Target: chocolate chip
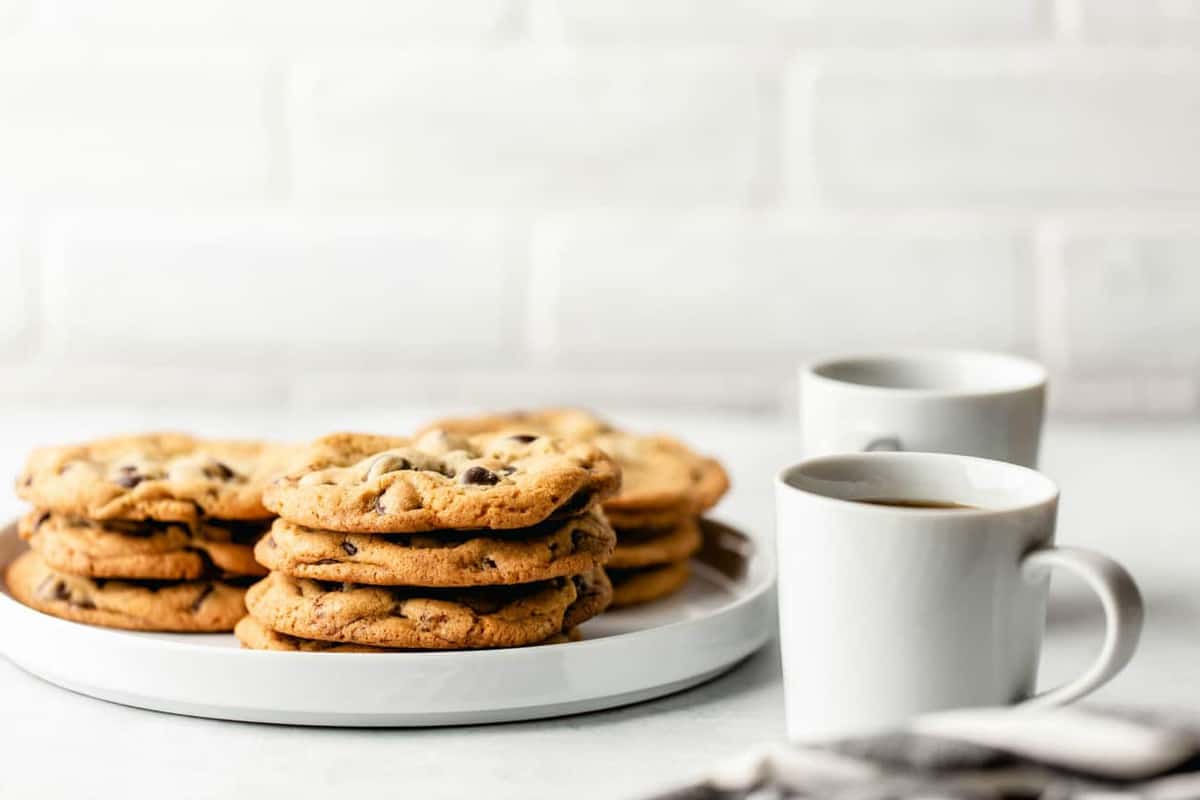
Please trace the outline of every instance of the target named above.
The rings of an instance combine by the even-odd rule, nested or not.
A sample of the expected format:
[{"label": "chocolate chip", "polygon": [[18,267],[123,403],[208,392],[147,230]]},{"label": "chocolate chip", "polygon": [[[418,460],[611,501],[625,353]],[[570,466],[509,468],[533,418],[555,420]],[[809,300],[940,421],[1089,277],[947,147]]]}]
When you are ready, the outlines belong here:
[{"label": "chocolate chip", "polygon": [[337,559],[331,558],[324,558],[318,560],[314,562],[313,561],[314,565],[328,565],[335,564],[339,563]]},{"label": "chocolate chip", "polygon": [[191,605],[191,611],[194,613],[200,609],[203,603],[214,590],[214,586],[210,583],[205,586],[205,587]]},{"label": "chocolate chip", "polygon": [[578,575],[574,575],[571,579],[576,589],[577,601],[587,598],[597,593],[598,589],[591,583],[590,576]]},{"label": "chocolate chip", "polygon": [[139,475],[134,472],[126,471],[132,468],[122,468],[122,473],[113,480],[116,484],[125,488],[132,489],[145,480],[144,476]]},{"label": "chocolate chip", "polygon": [[515,434],[508,437],[510,439],[516,442],[524,444],[531,443],[540,437],[529,434]]},{"label": "chocolate chip", "polygon": [[384,474],[397,471],[412,469],[413,465],[408,459],[394,454],[385,453],[376,458],[368,468],[367,475],[368,480],[376,478]]},{"label": "chocolate chip", "polygon": [[33,526],[35,530],[39,529],[49,518],[51,516],[50,512],[43,512],[35,519]]},{"label": "chocolate chip", "polygon": [[71,592],[63,580],[53,576],[48,576],[39,586],[36,591],[40,598],[47,601],[61,601],[82,609],[93,609],[97,607],[90,599],[85,598],[77,600],[72,598]]},{"label": "chocolate chip", "polygon": [[497,567],[497,563],[493,559],[489,557],[484,557],[480,562],[482,567],[486,569],[494,569]]},{"label": "chocolate chip", "polygon": [[381,495],[377,497],[374,505],[374,509],[376,513],[383,514],[387,513],[385,506],[383,502],[383,496]]},{"label": "chocolate chip", "polygon": [[518,469],[514,466],[509,465],[504,467],[501,471],[505,476],[514,474]]},{"label": "chocolate chip", "polygon": [[54,576],[48,576],[39,585],[36,590],[36,594],[40,599],[48,601],[61,601],[70,599],[70,593],[64,581]]},{"label": "chocolate chip", "polygon": [[204,472],[206,477],[227,481],[235,476],[235,472],[222,462],[217,461],[212,464],[205,467]]},{"label": "chocolate chip", "polygon": [[483,467],[477,465],[469,468],[462,475],[460,480],[463,484],[474,485],[493,485],[499,482],[499,477],[494,473]]},{"label": "chocolate chip", "polygon": [[342,549],[349,555],[352,556],[358,552],[358,548],[352,543],[348,541],[343,541],[341,544]]}]

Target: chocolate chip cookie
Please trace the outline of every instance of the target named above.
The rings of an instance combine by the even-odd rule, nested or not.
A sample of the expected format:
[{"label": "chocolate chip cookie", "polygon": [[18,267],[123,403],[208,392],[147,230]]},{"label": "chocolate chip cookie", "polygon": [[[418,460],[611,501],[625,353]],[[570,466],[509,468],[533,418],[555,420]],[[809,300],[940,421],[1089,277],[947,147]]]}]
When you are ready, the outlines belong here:
[{"label": "chocolate chip cookie", "polygon": [[613,586],[611,608],[620,608],[643,604],[663,598],[683,588],[691,574],[688,560],[668,564],[628,570],[612,570],[610,575]]},{"label": "chocolate chip cookie", "polygon": [[622,469],[623,479],[620,493],[604,502],[604,509],[614,527],[669,527],[685,517],[697,515],[714,505],[729,488],[728,476],[717,461],[696,454],[682,443],[670,437],[657,435],[642,435],[621,431],[585,411],[574,409],[550,409],[531,412],[516,412],[438,420],[423,430],[440,429],[466,434],[500,433],[559,437],[592,443],[613,457]]},{"label": "chocolate chip cookie", "polygon": [[532,526],[552,516],[578,515],[614,494],[620,488],[620,470],[601,450],[586,443],[541,436],[487,434],[469,437],[432,429],[417,439],[351,433],[331,435],[317,440],[299,456],[298,462],[264,491],[264,505],[284,518],[306,527],[347,532],[400,533],[448,529],[512,529]]},{"label": "chocolate chip cookie", "polygon": [[6,580],[9,590],[18,601],[39,611],[68,620],[105,627],[155,631],[200,632],[230,631],[245,612],[242,587],[223,580],[175,582],[115,580],[75,576],[53,570],[35,552],[26,552],[16,559],[7,569]]},{"label": "chocolate chip cookie", "polygon": [[[384,653],[395,652],[420,652],[409,649],[378,647],[300,638],[275,631],[267,627],[251,616],[247,616],[237,623],[234,632],[242,646],[249,649],[295,652]],[[560,644],[579,640],[581,635],[578,629],[572,629],[564,633],[560,633],[533,645]]]},{"label": "chocolate chip cookie", "polygon": [[599,613],[607,603],[607,579],[601,570],[581,580],[585,590],[581,593],[572,577],[528,584],[462,589],[397,588],[323,582],[273,572],[248,590],[246,600],[250,614],[268,628],[296,637],[396,648],[437,649],[465,649],[522,646],[538,642],[582,622],[585,612],[574,613],[571,606],[581,599],[589,613]]},{"label": "chocolate chip cookie", "polygon": [[81,444],[34,449],[16,483],[17,494],[37,507],[72,516],[99,519],[191,521],[204,517],[241,520],[271,517],[261,502],[261,492],[274,472],[281,467],[286,450],[263,442],[206,440],[179,433],[156,433],[108,438]]},{"label": "chocolate chip cookie", "polygon": [[645,529],[625,529],[621,531],[619,541],[607,565],[614,568],[634,568],[680,561],[686,559],[699,550],[702,544],[702,536],[698,522],[695,517],[686,517],[667,530]]},{"label": "chocolate chip cookie", "polygon": [[189,580],[236,575],[264,576],[267,570],[254,559],[253,545],[269,529],[266,521],[233,521],[201,520],[193,522],[171,522],[85,519],[36,509],[23,517],[19,524],[19,534],[50,568],[60,572],[89,577],[166,580]]},{"label": "chocolate chip cookie", "polygon": [[452,587],[526,583],[587,572],[605,563],[612,554],[617,536],[598,510],[576,517],[545,521],[533,527],[503,531],[438,531],[430,533],[402,534],[344,533],[312,529],[279,518],[254,550],[258,561],[270,568],[293,576],[329,581],[405,586]]}]

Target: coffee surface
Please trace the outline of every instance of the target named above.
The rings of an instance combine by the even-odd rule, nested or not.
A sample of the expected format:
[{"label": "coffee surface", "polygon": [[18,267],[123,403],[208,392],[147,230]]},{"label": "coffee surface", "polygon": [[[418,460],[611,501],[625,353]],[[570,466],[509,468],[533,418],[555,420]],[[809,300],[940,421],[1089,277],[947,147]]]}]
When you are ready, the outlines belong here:
[{"label": "coffee surface", "polygon": [[852,502],[876,505],[908,508],[942,510],[962,510],[979,509],[975,506],[946,501],[921,499],[899,498],[853,498]]}]

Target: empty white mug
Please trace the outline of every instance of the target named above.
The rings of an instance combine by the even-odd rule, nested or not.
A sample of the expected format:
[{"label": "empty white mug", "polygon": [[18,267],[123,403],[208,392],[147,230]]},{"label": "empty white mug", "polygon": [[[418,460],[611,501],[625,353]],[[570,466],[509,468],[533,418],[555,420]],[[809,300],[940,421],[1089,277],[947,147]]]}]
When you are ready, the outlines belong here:
[{"label": "empty white mug", "polygon": [[1045,399],[1046,373],[1041,365],[1023,358],[997,353],[931,350],[837,357],[814,362],[801,368],[801,411],[805,457],[836,453],[887,450],[957,453],[1001,460],[1036,468]]},{"label": "empty white mug", "polygon": [[[1052,481],[1037,471],[999,461],[936,453],[858,453],[810,459],[782,471],[776,479],[779,610],[788,731],[793,740],[816,740],[843,737],[894,727],[924,712],[960,707],[1068,703],[1096,689],[1120,671],[1132,656],[1140,634],[1143,612],[1140,594],[1129,574],[1116,563],[1091,551],[1053,546],[1058,490]],[[1084,579],[1098,595],[1108,622],[1102,653],[1086,673],[1063,686],[1035,695],[1050,569],[1060,566]],[[924,508],[862,502],[951,502],[971,508]]]}]

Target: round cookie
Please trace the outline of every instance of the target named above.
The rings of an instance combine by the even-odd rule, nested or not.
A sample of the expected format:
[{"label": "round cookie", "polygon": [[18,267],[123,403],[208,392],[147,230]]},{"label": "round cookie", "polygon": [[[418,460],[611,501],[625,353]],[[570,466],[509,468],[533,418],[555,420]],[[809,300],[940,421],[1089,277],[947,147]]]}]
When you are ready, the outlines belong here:
[{"label": "round cookie", "polygon": [[[380,647],[306,639],[278,632],[267,627],[251,616],[246,616],[235,625],[234,633],[243,647],[249,649],[291,652],[336,652],[369,653],[422,652],[418,650]],[[580,632],[574,628],[564,633],[558,633],[543,641],[530,646],[565,643],[582,639]]]},{"label": "round cookie", "polygon": [[689,578],[690,570],[689,562],[685,560],[670,564],[634,570],[612,570],[611,577],[613,588],[612,608],[621,608],[648,603],[665,597],[683,588]]},{"label": "round cookie", "polygon": [[16,559],[7,569],[6,580],[9,590],[18,601],[39,611],[68,620],[104,627],[138,630],[188,632],[230,631],[245,612],[243,587],[220,581],[168,582],[150,582],[95,579],[54,572],[36,553],[26,552]]},{"label": "round cookie", "polygon": [[343,533],[311,529],[279,518],[254,550],[257,560],[271,569],[295,576],[319,580],[400,586],[455,587],[526,583],[587,572],[609,560],[616,542],[616,534],[597,510],[581,516],[543,522],[533,527],[500,532],[456,531],[410,534]]},{"label": "round cookie", "polygon": [[636,568],[685,560],[699,550],[702,544],[702,535],[696,517],[686,517],[672,528],[665,530],[622,530],[618,536],[618,544],[606,566],[621,569]]},{"label": "round cookie", "polygon": [[575,582],[569,578],[512,586],[459,589],[396,588],[320,582],[274,572],[248,590],[246,600],[249,613],[270,629],[301,638],[399,648],[428,649],[465,649],[522,646],[539,642],[571,626],[563,621],[582,622],[567,612],[579,595]]},{"label": "round cookie", "polygon": [[204,440],[180,433],[155,433],[114,437],[75,445],[38,448],[31,453],[16,483],[16,494],[40,508],[74,516],[103,519],[190,521],[203,517],[244,520],[271,517],[260,501],[262,490],[282,464],[286,448],[255,441]]},{"label": "round cookie", "polygon": [[714,505],[729,487],[728,477],[718,461],[697,455],[681,442],[666,436],[637,434],[620,431],[588,412],[576,409],[548,409],[543,411],[501,413],[436,421],[422,430],[442,429],[464,434],[497,433],[547,435],[589,442],[602,449],[615,459],[622,471],[622,490],[603,504],[614,527],[669,527],[687,516],[697,515]]},{"label": "round cookie", "polygon": [[88,577],[163,580],[190,580],[227,575],[263,576],[268,571],[255,560],[253,545],[267,529],[266,523],[259,521],[242,522],[203,520],[192,523],[112,520],[99,521],[34,510],[21,519],[18,532],[53,570]]},{"label": "round cookie", "polygon": [[265,505],[286,519],[306,527],[347,532],[405,533],[445,529],[512,529],[532,526],[550,517],[580,514],[618,491],[621,471],[609,457],[589,444],[544,437],[492,435],[469,437],[431,430],[417,439],[360,434],[335,434],[318,440],[302,454],[294,467],[268,487],[264,494]]}]

